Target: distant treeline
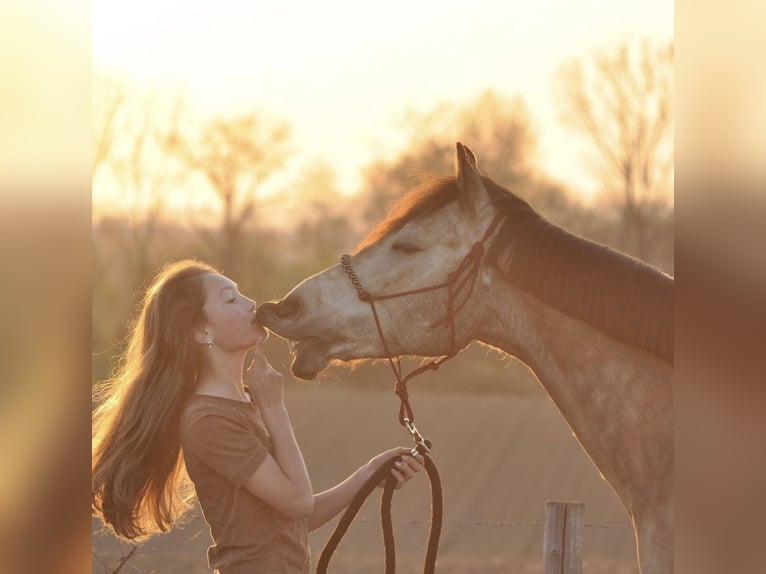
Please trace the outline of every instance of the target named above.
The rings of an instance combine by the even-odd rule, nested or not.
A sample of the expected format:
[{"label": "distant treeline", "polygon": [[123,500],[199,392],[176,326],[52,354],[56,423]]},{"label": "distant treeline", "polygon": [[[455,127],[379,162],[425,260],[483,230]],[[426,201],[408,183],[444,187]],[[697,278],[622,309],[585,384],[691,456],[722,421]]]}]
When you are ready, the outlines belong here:
[{"label": "distant treeline", "polygon": [[[333,166],[320,162],[304,168],[295,181],[276,194],[263,194],[265,186],[287,171],[289,126],[254,113],[232,118],[215,117],[192,130],[181,105],[162,115],[149,100],[135,103],[121,85],[104,81],[95,91],[93,188],[94,193],[106,185],[132,207],[93,218],[93,306],[92,341],[94,381],[105,379],[113,368],[146,285],[165,262],[183,258],[198,258],[214,265],[237,282],[242,292],[260,302],[281,297],[301,280],[337,262],[341,253],[351,250],[382,216],[393,202],[427,174],[453,175],[455,140],[465,142],[477,155],[481,172],[524,197],[549,220],[573,232],[631,254],[673,274],[672,130],[668,114],[650,118],[645,110],[663,110],[668,105],[667,68],[672,70],[672,46],[653,54],[644,43],[638,53],[643,58],[656,57],[656,73],[646,85],[661,92],[643,94],[652,105],[620,111],[619,119],[600,118],[605,134],[585,132],[608,168],[599,180],[603,192],[587,206],[567,183],[555,181],[539,166],[535,134],[524,101],[487,91],[462,107],[445,103],[426,113],[410,113],[405,119],[411,142],[396,158],[371,162],[363,172],[363,182],[353,195],[339,191]],[[539,392],[530,372],[516,361],[498,359],[498,353],[473,347],[435,373],[422,377],[417,387],[428,388]],[[592,127],[592,118],[577,116],[599,108],[585,89],[587,78],[577,60],[561,73],[568,122]],[[169,208],[168,197],[191,185],[206,187],[219,208],[206,215]],[[392,381],[387,363],[359,366],[354,377],[378,386]],[[291,361],[285,345],[274,336],[267,344],[274,364],[286,370]],[[629,70],[632,53],[624,46],[613,60],[601,59],[601,68],[608,64]],[[327,384],[341,384],[350,377],[341,370],[332,369],[323,377]],[[604,147],[606,133],[617,132],[617,143]],[[669,153],[671,172],[665,173]]]},{"label": "distant treeline", "polygon": [[[242,292],[260,302],[281,297],[303,279],[337,262],[339,255],[353,248],[371,226],[361,215],[354,216],[354,207],[364,203],[359,198],[343,199],[333,197],[334,205],[314,205],[293,227],[250,224],[242,228],[235,257],[220,258],[216,227],[186,224],[163,216],[152,223],[151,241],[144,246],[137,243],[146,231],[147,221],[138,217],[105,217],[93,223],[93,374],[95,381],[107,377],[120,351],[129,322],[140,304],[143,289],[165,262],[183,258],[197,258],[211,263],[238,282]],[[415,383],[418,389],[458,389],[507,392],[539,392],[532,376],[523,365],[475,344],[436,373],[425,375]],[[621,249],[622,229],[619,218],[607,209],[586,208],[559,189],[554,196],[549,189],[542,206],[550,219],[566,222],[565,228]],[[672,210],[668,210],[653,223],[652,262],[671,274],[673,270]],[[387,385],[393,380],[388,363],[380,363],[358,366],[353,378],[343,369],[333,368],[321,378],[325,384],[343,384],[348,379],[368,381],[370,386]],[[267,344],[272,362],[286,372],[291,361],[285,343],[273,336]]]}]

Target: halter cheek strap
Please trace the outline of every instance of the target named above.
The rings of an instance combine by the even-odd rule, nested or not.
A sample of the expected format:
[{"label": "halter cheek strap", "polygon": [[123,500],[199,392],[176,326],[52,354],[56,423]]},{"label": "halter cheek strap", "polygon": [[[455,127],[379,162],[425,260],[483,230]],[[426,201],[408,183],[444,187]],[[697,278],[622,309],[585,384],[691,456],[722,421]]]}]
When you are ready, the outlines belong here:
[{"label": "halter cheek strap", "polygon": [[[409,430],[411,425],[414,429],[414,414],[410,405],[406,383],[413,377],[427,370],[436,370],[444,362],[457,354],[454,317],[467,303],[474,289],[485,250],[485,244],[504,218],[504,214],[497,214],[492,221],[479,241],[475,243],[455,270],[449,273],[445,282],[430,286],[390,294],[374,295],[364,288],[351,266],[350,255],[344,254],[340,259],[341,266],[357,292],[358,298],[370,305],[377,330],[387,358],[396,377],[395,392],[400,399],[399,422]],[[448,353],[441,358],[432,360],[415,369],[403,377],[399,356],[393,356],[386,341],[375,305],[376,301],[396,298],[428,292],[444,288],[448,290],[446,315],[431,326],[436,327],[442,324],[448,324],[450,341]],[[457,299],[467,285],[468,289],[461,302],[457,303]],[[429,441],[423,441],[425,446]]]}]

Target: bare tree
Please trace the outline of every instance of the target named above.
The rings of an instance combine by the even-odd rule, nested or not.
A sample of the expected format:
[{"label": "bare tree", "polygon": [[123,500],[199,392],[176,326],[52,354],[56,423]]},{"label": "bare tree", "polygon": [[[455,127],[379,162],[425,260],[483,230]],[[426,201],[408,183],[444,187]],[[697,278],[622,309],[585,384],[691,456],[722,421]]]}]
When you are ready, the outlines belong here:
[{"label": "bare tree", "polygon": [[130,242],[133,248],[131,257],[136,277],[143,282],[153,273],[152,250],[163,215],[166,209],[165,197],[170,190],[179,185],[185,176],[181,171],[172,168],[170,159],[163,154],[163,145],[168,133],[174,133],[180,121],[182,104],[179,100],[168,118],[159,119],[154,103],[149,99],[143,103],[142,112],[134,118],[129,135],[129,146],[124,157],[115,164],[115,170],[121,174],[120,180],[126,183],[134,192],[135,203],[129,211],[130,229],[131,233]]},{"label": "bare tree", "polygon": [[164,142],[170,134],[176,132],[183,107],[179,99],[167,113],[151,96],[143,97],[115,81],[97,77],[94,104],[94,136],[95,150],[93,168],[93,185],[110,187],[119,197],[119,204],[111,209],[122,225],[113,225],[123,262],[127,263],[129,289],[133,290],[144,282],[154,270],[152,254],[160,222],[166,208],[165,199],[167,193],[183,179],[184,174],[173,167],[171,159],[164,152]]},{"label": "bare tree", "polygon": [[115,132],[117,131],[118,117],[125,104],[125,89],[119,82],[106,77],[97,75],[93,83],[93,146],[92,175],[95,176],[104,166],[108,161],[115,142]]},{"label": "bare tree", "polygon": [[270,124],[255,113],[229,119],[217,118],[206,124],[196,139],[176,130],[165,139],[165,149],[180,158],[188,168],[202,174],[221,202],[222,214],[218,236],[215,241],[213,257],[225,273],[236,275],[241,256],[244,229],[254,215],[258,191],[263,183],[281,168],[287,155],[285,147],[289,134],[288,126],[284,123]]},{"label": "bare tree", "polygon": [[460,105],[444,102],[425,112],[409,112],[404,118],[404,123],[411,135],[407,149],[392,161],[378,161],[366,167],[364,192],[367,205],[364,218],[370,223],[379,220],[391,202],[399,197],[416,182],[420,174],[453,174],[454,143],[460,140],[477,153],[481,171],[503,185],[532,201],[538,209],[555,220],[561,221],[573,200],[562,187],[553,182],[538,170],[535,164],[536,138],[525,103],[519,97],[504,97],[488,89],[466,104]]},{"label": "bare tree", "polygon": [[656,47],[645,41],[634,45],[626,41],[613,50],[593,53],[589,59],[573,59],[561,67],[557,79],[557,90],[560,95],[561,118],[564,124],[583,134],[593,146],[598,158],[595,169],[605,191],[618,196],[624,231],[625,249],[639,257],[648,258],[651,250],[650,226],[662,211],[672,204],[673,176],[673,150],[672,113],[674,48],[672,44]]},{"label": "bare tree", "polygon": [[321,268],[331,264],[361,236],[361,231],[354,230],[350,213],[354,212],[352,202],[338,191],[336,172],[330,165],[317,161],[307,166],[298,176],[292,187],[293,191],[290,195],[291,209],[295,223],[293,230],[293,240],[297,251],[305,251],[303,258],[313,270]]}]

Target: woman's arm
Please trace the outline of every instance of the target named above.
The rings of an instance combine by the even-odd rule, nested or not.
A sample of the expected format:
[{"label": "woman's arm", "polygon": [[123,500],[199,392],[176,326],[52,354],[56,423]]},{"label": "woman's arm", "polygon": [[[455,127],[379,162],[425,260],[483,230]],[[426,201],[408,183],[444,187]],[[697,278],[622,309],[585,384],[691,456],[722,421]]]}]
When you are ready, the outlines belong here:
[{"label": "woman's arm", "polygon": [[404,447],[399,447],[383,452],[358,469],[344,481],[332,488],[321,493],[314,495],[314,509],[308,518],[308,529],[312,531],[324,525],[349,506],[356,494],[370,477],[383,465],[394,456],[398,455],[402,458],[394,464],[391,473],[397,481],[396,489],[400,487],[422,469],[423,460],[420,455],[416,458],[409,454],[411,449]]},{"label": "woman's arm", "polygon": [[244,485],[249,492],[262,499],[281,513],[292,518],[305,518],[311,515],[314,510],[314,499],[312,487],[302,454],[296,441],[284,402],[283,387],[283,376],[271,367],[262,353],[257,348],[253,363],[247,373],[249,388],[255,401],[258,405],[272,442],[274,456],[268,455]]}]

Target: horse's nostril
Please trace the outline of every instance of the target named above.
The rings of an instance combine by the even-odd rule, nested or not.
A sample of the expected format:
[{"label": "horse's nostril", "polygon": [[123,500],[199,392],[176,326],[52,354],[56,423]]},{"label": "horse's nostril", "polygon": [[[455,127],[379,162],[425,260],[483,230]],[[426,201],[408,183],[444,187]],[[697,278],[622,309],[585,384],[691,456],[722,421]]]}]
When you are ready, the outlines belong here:
[{"label": "horse's nostril", "polygon": [[287,319],[298,314],[302,308],[302,304],[299,298],[295,297],[288,297],[276,303],[270,302],[264,303],[258,308],[257,315],[259,319],[265,319],[269,316],[275,317],[279,319]]}]

